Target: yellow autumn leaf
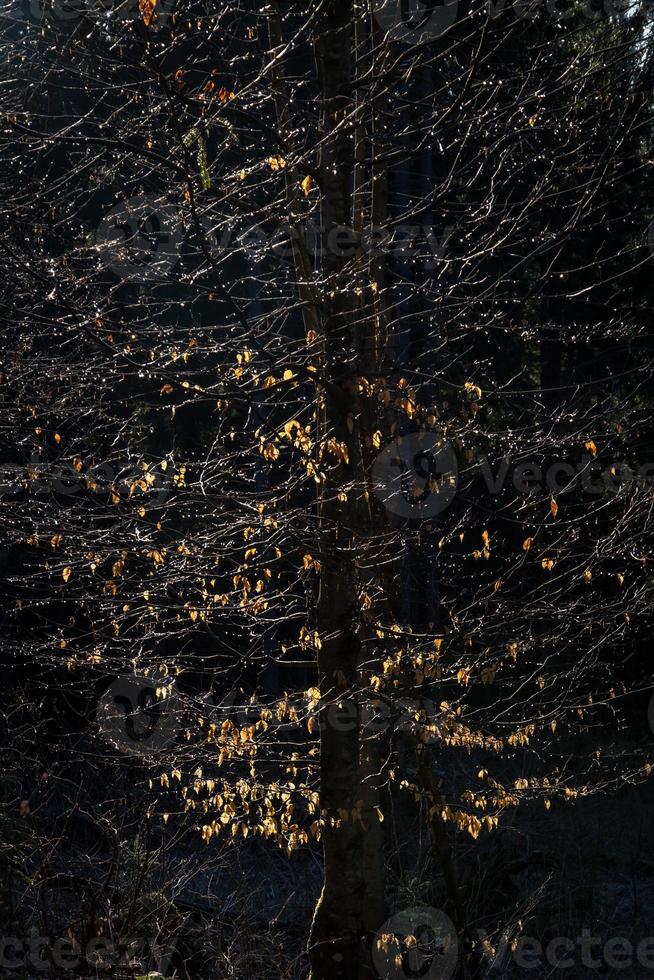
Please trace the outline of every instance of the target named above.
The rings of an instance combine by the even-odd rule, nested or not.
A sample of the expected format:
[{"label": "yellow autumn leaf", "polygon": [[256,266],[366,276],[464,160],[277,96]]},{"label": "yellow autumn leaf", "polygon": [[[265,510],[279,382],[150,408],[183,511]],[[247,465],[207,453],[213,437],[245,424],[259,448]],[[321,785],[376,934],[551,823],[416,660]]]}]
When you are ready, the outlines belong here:
[{"label": "yellow autumn leaf", "polygon": [[144,23],[147,27],[151,23],[154,13],[156,5],[156,0],[139,0],[139,9]]},{"label": "yellow autumn leaf", "polygon": [[471,396],[479,400],[482,396],[482,391],[480,387],[476,385],[471,381],[466,381],[464,385],[464,390]]},{"label": "yellow autumn leaf", "polygon": [[268,157],[267,161],[268,165],[272,171],[277,171],[284,168],[286,165],[286,161],[284,157],[278,156]]},{"label": "yellow autumn leaf", "polygon": [[72,573],[72,568],[70,567],[65,567],[62,572],[62,577],[65,583],[67,583],[71,577]]},{"label": "yellow autumn leaf", "polygon": [[553,496],[550,501],[550,511],[553,517],[556,517],[558,512],[558,504]]},{"label": "yellow autumn leaf", "polygon": [[303,191],[305,196],[308,196],[312,185],[311,177],[307,175],[301,182],[301,187]]},{"label": "yellow autumn leaf", "polygon": [[531,547],[533,542],[533,538],[532,537],[528,537],[523,541],[522,548],[524,551],[528,551]]},{"label": "yellow autumn leaf", "polygon": [[590,440],[585,443],[585,449],[589,451],[594,458],[597,454],[597,449],[596,445],[593,440]]}]

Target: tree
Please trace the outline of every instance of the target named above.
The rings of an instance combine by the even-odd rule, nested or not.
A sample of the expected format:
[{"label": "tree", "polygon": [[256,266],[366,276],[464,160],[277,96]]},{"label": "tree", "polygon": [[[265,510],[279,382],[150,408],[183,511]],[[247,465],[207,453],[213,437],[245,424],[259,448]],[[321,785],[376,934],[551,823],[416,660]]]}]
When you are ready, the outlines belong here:
[{"label": "tree", "polygon": [[[647,310],[646,176],[651,146],[651,54],[645,43],[649,15],[571,8],[571,18],[462,5],[423,12],[352,0],[215,9],[193,0],[168,7],[143,1],[138,9],[14,10],[4,29],[3,221],[6,450],[6,484],[0,514],[6,537],[5,658],[33,694],[43,685],[50,714],[74,689],[80,714],[106,729],[108,716],[91,710],[111,678],[130,670],[178,715],[164,754],[136,772],[153,787],[151,813],[197,827],[205,841],[260,835],[291,851],[321,840],[325,880],[308,943],[312,980],[375,976],[374,956],[393,886],[384,877],[393,840],[416,820],[428,827],[433,847],[432,904],[444,904],[462,939],[464,976],[485,953],[460,880],[452,836],[462,832],[479,841],[519,804],[554,803],[650,775],[650,759],[640,746],[628,757],[597,757],[597,731],[620,717],[626,692],[652,684],[647,667],[623,668],[651,621],[651,574],[644,530],[650,511],[652,339]],[[161,710],[144,701],[148,736],[161,729]]]}]

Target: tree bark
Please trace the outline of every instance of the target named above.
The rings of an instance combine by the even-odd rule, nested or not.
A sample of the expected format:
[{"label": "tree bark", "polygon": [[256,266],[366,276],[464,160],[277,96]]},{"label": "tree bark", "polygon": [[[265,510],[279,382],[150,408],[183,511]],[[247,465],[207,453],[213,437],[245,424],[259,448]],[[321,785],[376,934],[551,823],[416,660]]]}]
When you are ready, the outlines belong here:
[{"label": "tree bark", "polygon": [[321,573],[317,612],[319,684],[324,706],[321,714],[320,798],[324,860],[324,886],[312,923],[309,947],[312,980],[353,980],[357,977],[362,950],[363,878],[363,825],[360,819],[360,722],[358,705],[351,694],[359,663],[356,551],[356,530],[362,516],[360,495],[363,479],[357,442],[351,420],[359,414],[356,352],[351,299],[345,287],[344,267],[347,260],[335,246],[334,229],[351,226],[351,192],[354,161],[351,141],[353,20],[352,0],[330,0],[320,18],[316,36],[315,51],[321,95],[320,176],[324,294],[322,307],[323,375],[326,381],[320,411],[320,443],[324,446],[330,439],[341,450],[324,455],[318,504],[321,546]]}]

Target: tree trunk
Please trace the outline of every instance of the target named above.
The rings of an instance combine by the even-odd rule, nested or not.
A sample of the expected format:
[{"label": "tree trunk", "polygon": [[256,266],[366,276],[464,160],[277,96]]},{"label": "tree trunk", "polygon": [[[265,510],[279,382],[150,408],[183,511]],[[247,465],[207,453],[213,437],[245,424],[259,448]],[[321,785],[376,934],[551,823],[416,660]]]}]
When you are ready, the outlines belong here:
[{"label": "tree trunk", "polygon": [[352,109],[352,79],[353,19],[352,0],[330,0],[319,21],[315,50],[322,96],[320,174],[322,243],[324,286],[322,326],[324,394],[320,411],[320,445],[332,439],[337,451],[324,454],[321,468],[325,474],[318,495],[321,547],[321,577],[316,621],[321,644],[318,653],[319,684],[324,705],[321,716],[320,806],[323,822],[324,886],[312,923],[309,949],[312,980],[352,980],[357,977],[362,950],[363,878],[363,825],[360,819],[360,718],[356,700],[349,696],[359,664],[360,641],[356,631],[358,619],[357,576],[355,559],[356,529],[360,524],[362,475],[358,447],[351,420],[359,415],[357,369],[351,298],[345,287],[344,267],[347,260],[334,246],[333,229],[351,226],[351,185],[354,162],[350,126],[345,122]]}]

